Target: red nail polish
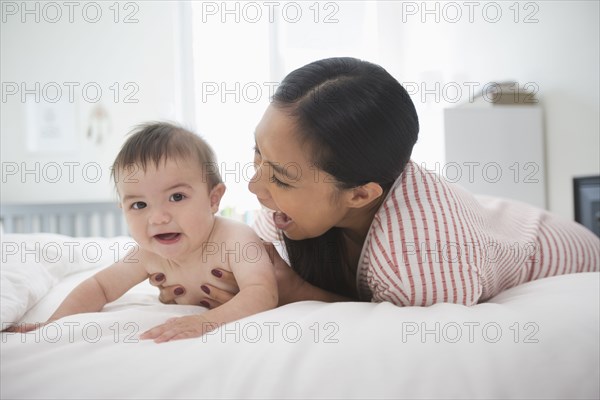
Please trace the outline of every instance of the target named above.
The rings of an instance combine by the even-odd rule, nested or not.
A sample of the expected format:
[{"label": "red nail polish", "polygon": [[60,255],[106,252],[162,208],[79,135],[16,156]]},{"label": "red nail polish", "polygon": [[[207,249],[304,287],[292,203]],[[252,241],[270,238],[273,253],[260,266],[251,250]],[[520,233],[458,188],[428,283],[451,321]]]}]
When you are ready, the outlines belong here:
[{"label": "red nail polish", "polygon": [[211,270],[211,273],[215,276],[219,278],[223,277],[222,276],[222,272],[216,269],[212,269],[214,270]]},{"label": "red nail polish", "polygon": [[184,289],[180,287],[179,287],[175,289],[174,292],[175,295],[178,296],[182,295],[184,293]]},{"label": "red nail polish", "polygon": [[205,301],[201,301],[199,304],[204,307],[209,308],[210,308],[210,307],[209,303]]},{"label": "red nail polish", "polygon": [[202,292],[203,290],[206,294],[210,294],[210,290],[207,286],[203,285],[201,285],[201,286]]},{"label": "red nail polish", "polygon": [[165,275],[161,273],[160,273],[156,275],[155,278],[156,281],[163,281],[165,279]]}]

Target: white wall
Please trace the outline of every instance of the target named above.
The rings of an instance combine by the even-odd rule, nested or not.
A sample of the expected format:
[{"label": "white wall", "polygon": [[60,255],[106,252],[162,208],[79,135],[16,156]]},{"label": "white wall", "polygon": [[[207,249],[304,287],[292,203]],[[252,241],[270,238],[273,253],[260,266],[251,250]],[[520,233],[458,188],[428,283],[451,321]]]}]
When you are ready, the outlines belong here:
[{"label": "white wall", "polygon": [[[58,1],[62,17],[58,18],[57,9],[43,8],[44,2],[9,2],[17,7],[17,14],[11,15],[15,8],[6,9],[7,2],[3,2],[3,21],[1,27],[1,76],[3,91],[1,115],[2,202],[20,202],[25,203],[115,200],[115,193],[109,177],[111,164],[127,133],[134,125],[147,120],[166,119],[189,123],[193,122],[185,103],[187,89],[180,81],[182,64],[176,28],[181,26],[181,7],[163,2],[133,2],[125,9],[125,3],[119,3],[119,14],[115,14],[114,2],[97,2],[102,13],[97,19],[94,8],[82,9],[86,2],[73,9],[72,18],[73,22],[69,22],[69,9]],[[27,146],[28,108],[36,105],[35,94],[26,95],[23,102],[20,91],[21,82],[28,89],[34,89],[36,82],[40,83],[40,103],[42,107],[53,107],[54,91],[43,92],[44,85],[55,81],[62,91],[63,111],[73,119],[73,139],[75,145],[63,151],[52,151],[47,147],[31,152]],[[92,122],[90,116],[96,105],[102,105],[107,111],[109,120],[103,141],[98,144],[86,136]],[[82,93],[83,86],[90,83],[103,91],[98,97],[91,89],[86,98]],[[68,100],[69,87],[62,82],[75,82],[73,102]],[[22,14],[22,5],[34,11],[37,3],[39,23],[35,14]],[[11,96],[12,83],[16,83],[20,92]],[[124,102],[126,94],[131,94],[129,100],[137,103]],[[115,81],[120,90],[115,100]],[[123,23],[126,17],[137,22]],[[34,172],[24,174],[24,169]],[[99,97],[99,102],[91,102]]]},{"label": "white wall", "polygon": [[[514,2],[475,2],[471,23],[466,2],[433,2],[383,1],[376,4],[339,2],[336,24],[312,23],[311,2],[301,3],[306,14],[302,22],[310,34],[302,35],[298,24],[279,26],[277,51],[256,53],[251,42],[227,35],[229,24],[215,34],[204,34],[204,50],[196,53],[197,74],[211,70],[240,71],[238,83],[276,79],[299,63],[334,55],[359,55],[382,65],[403,83],[410,85],[421,120],[421,134],[414,158],[430,165],[444,161],[443,108],[456,106],[442,95],[439,101],[414,89],[425,85],[429,89],[449,83],[462,85],[464,90],[459,100],[468,101],[466,82],[477,82],[482,86],[490,81],[509,80],[535,84],[544,109],[546,133],[546,160],[548,205],[551,210],[567,217],[573,216],[571,180],[573,176],[600,173],[599,74],[599,2],[551,1],[519,2],[518,22],[514,21]],[[19,96],[10,96],[1,103],[0,134],[3,174],[0,201],[5,202],[108,200],[114,197],[108,169],[126,133],[134,124],[151,119],[173,119],[195,128],[210,138],[211,132],[231,138],[231,147],[238,153],[226,155],[227,145],[217,149],[219,158],[231,164],[234,159],[250,160],[252,151],[236,139],[236,133],[249,137],[263,109],[252,103],[218,102],[225,117],[207,109],[208,103],[194,105],[191,44],[192,30],[182,2],[120,2],[119,22],[114,22],[113,2],[100,2],[103,14],[98,23],[87,23],[82,16],[82,2],[75,10],[73,23],[68,23],[68,10],[63,6],[63,17],[58,23],[35,22],[32,15],[8,15],[4,11],[1,29],[1,82],[25,82],[30,88],[35,83],[61,82],[98,83],[103,90],[101,103],[109,112],[111,132],[102,144],[96,145],[85,138],[94,104],[85,101],[76,89],[76,102],[63,108],[74,115],[76,145],[73,150],[57,153],[48,151],[30,152],[27,147],[27,106],[33,103],[32,95],[23,104]],[[51,161],[63,166],[63,178],[55,184],[44,180],[42,167]],[[82,167],[91,162],[101,164],[103,175],[99,182],[89,184],[82,174]],[[240,115],[242,107],[247,126],[234,133],[225,124],[217,129],[219,122]],[[123,103],[123,84],[134,82],[140,90],[134,97],[139,103]],[[270,65],[259,78],[246,74],[249,60],[256,66],[263,66],[270,59]],[[40,162],[40,174],[6,174],[16,165],[32,169]],[[198,78],[196,83],[230,81],[217,73]],[[110,88],[116,81],[121,85],[121,100],[115,104]],[[483,9],[487,4],[497,4],[503,12],[497,23],[488,22],[495,17],[493,8]],[[64,162],[80,163],[74,169],[74,183],[68,181],[69,169]],[[456,17],[454,9],[446,4],[457,5],[463,15],[455,24],[448,21]],[[245,49],[244,57],[234,56],[236,42]],[[126,24],[121,21],[132,12],[138,23]],[[435,21],[436,13],[425,15],[423,6],[433,11],[438,6],[439,23]],[[537,23],[524,23],[524,19],[533,12]],[[225,197],[234,200],[242,194],[233,190]],[[140,9],[125,8],[125,4],[135,4]],[[29,8],[45,3],[27,2]],[[236,23],[236,36],[244,27]],[[2,2],[15,4],[20,8],[23,2]],[[94,178],[93,167],[87,172]],[[46,172],[53,178],[54,169]],[[326,3],[320,3],[322,12]]]},{"label": "white wall", "polygon": [[[569,218],[573,218],[572,177],[581,175],[600,173],[599,74],[600,33],[599,28],[599,3],[595,1],[537,1],[518,3],[520,13],[515,23],[514,2],[497,2],[503,13],[496,23],[487,22],[497,19],[493,8],[488,6],[484,15],[483,9],[487,2],[473,2],[480,5],[473,9],[472,18],[473,22],[469,22],[469,9],[461,2],[457,2],[463,15],[456,23],[449,22],[457,19],[456,10],[442,2],[427,2],[427,8],[432,14],[424,13],[423,2],[379,2],[380,62],[402,82],[425,83],[428,89],[454,82],[465,88],[461,101],[468,101],[468,88],[463,82],[478,82],[481,86],[492,81],[515,80],[521,84],[534,83],[539,89],[538,96],[544,109],[546,138],[547,203],[550,210]],[[443,133],[443,108],[456,106],[443,98],[443,89],[440,101],[436,103],[431,94],[426,96],[427,104],[421,101],[422,91],[412,96],[418,108],[422,128],[419,142],[415,150],[415,158],[430,164],[443,159],[444,140]],[[527,16],[539,22],[523,23]],[[437,3],[439,22],[435,22]],[[447,97],[454,98],[455,94],[448,91]]]}]

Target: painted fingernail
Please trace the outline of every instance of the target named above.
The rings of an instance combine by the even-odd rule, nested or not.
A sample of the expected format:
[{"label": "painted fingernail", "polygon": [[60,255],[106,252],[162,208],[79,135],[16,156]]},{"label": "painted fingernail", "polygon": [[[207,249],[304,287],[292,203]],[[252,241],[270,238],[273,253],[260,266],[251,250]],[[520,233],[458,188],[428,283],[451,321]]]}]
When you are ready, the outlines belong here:
[{"label": "painted fingernail", "polygon": [[206,294],[210,294],[210,290],[207,286],[203,285],[201,285],[201,286],[202,292],[203,290]]},{"label": "painted fingernail", "polygon": [[181,287],[179,287],[174,290],[174,294],[177,296],[179,296],[183,294],[184,294],[184,289]]},{"label": "painted fingernail", "polygon": [[155,278],[156,281],[163,281],[165,279],[165,275],[161,273],[160,273],[156,275]]},{"label": "painted fingernail", "polygon": [[209,308],[210,308],[210,307],[209,303],[205,301],[201,301],[199,304],[204,307]]},{"label": "painted fingernail", "polygon": [[222,276],[222,272],[216,269],[212,269],[214,270],[211,270],[211,273],[215,276],[219,278],[223,277]]}]

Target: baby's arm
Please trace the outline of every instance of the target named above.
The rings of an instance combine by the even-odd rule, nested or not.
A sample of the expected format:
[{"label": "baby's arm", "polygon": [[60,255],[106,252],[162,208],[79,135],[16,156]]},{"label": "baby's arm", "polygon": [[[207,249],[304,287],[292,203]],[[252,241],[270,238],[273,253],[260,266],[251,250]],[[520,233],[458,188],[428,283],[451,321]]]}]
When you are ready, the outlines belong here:
[{"label": "baby's arm", "polygon": [[235,241],[240,244],[237,248],[241,249],[241,254],[229,254],[229,263],[240,290],[230,301],[216,308],[201,314],[170,319],[165,323],[149,330],[141,335],[141,339],[154,339],[157,343],[171,340],[188,338],[200,336],[222,324],[234,321],[276,307],[278,303],[278,290],[274,270],[267,253],[261,240],[252,230],[246,227],[241,227],[227,248],[232,248]]},{"label": "baby's arm", "polygon": [[[148,274],[138,256],[143,252],[139,251],[135,257],[126,257],[97,273],[80,284],[69,294],[56,310],[44,324],[46,324],[64,317],[70,315],[89,312],[98,312],[107,304],[119,298],[132,287],[146,279]],[[21,327],[17,326],[16,330],[25,331],[36,329],[41,324],[23,324]]]}]

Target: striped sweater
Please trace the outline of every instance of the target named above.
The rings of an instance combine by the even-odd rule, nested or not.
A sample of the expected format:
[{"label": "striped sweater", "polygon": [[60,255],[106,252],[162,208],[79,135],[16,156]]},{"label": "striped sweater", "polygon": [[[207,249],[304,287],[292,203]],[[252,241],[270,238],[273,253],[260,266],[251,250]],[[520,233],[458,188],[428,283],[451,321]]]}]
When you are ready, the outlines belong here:
[{"label": "striped sweater", "polygon": [[[413,162],[409,162],[405,170],[395,183],[373,220],[364,243],[357,271],[357,283],[361,299],[378,302],[388,301],[401,306],[426,306],[442,302],[471,305],[484,301],[506,289],[528,281],[561,274],[600,270],[600,239],[582,225],[526,204],[510,200],[472,195],[459,186],[445,181],[436,174],[422,169]],[[277,233],[269,214],[263,212],[255,224],[255,231],[266,240],[277,241]]]}]

